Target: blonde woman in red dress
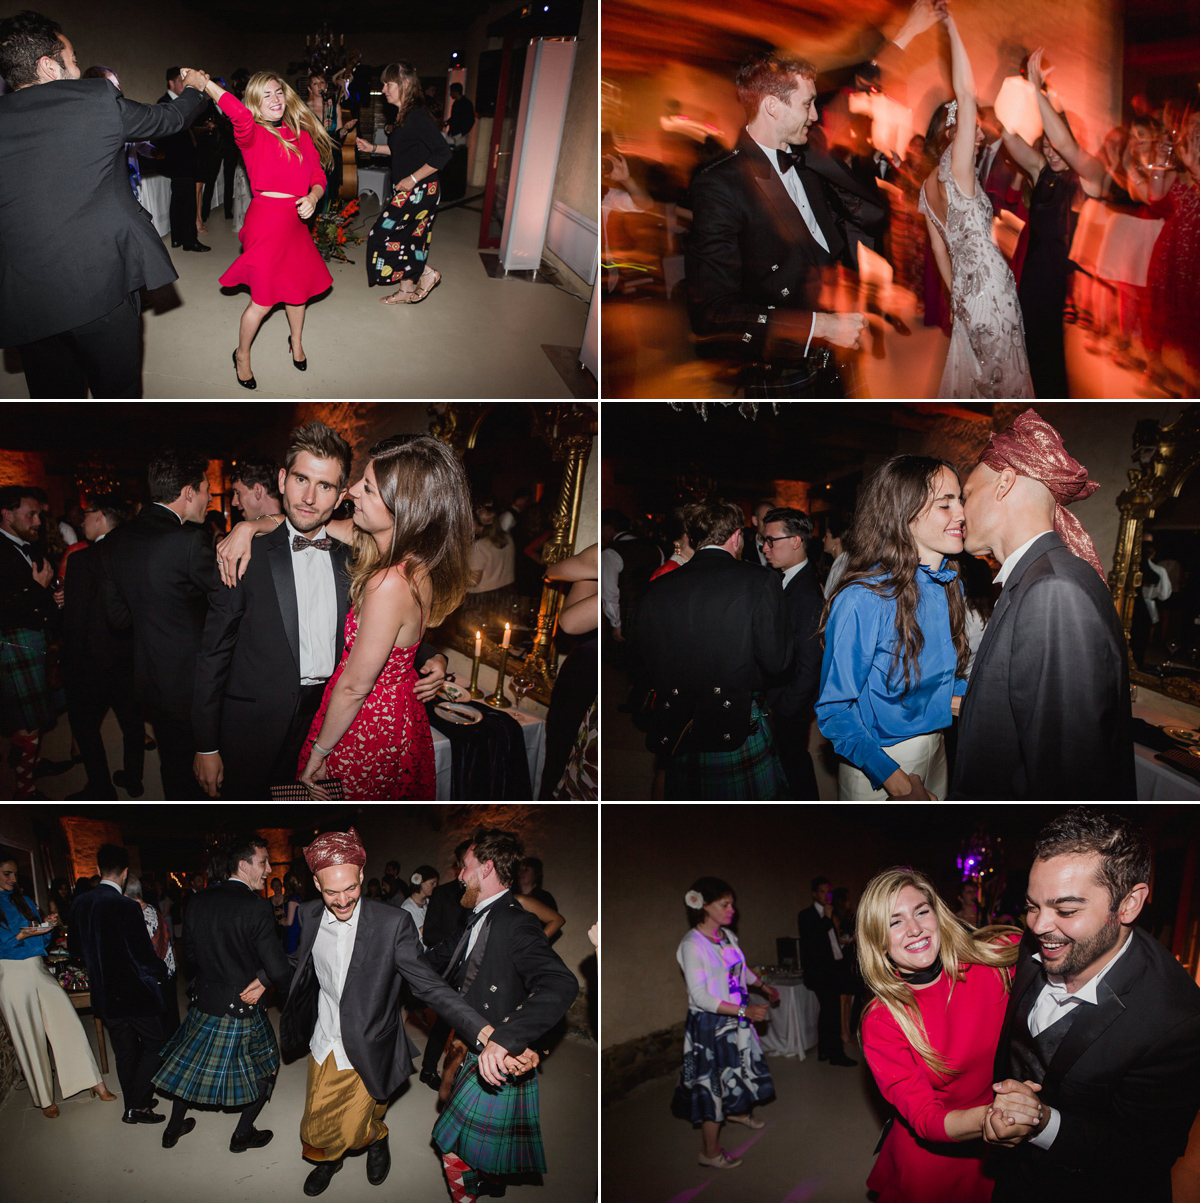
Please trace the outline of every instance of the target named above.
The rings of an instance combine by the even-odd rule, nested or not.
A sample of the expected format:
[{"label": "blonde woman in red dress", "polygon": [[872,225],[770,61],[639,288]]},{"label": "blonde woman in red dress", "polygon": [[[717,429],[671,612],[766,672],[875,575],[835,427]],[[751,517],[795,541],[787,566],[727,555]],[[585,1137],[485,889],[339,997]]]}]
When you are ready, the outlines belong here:
[{"label": "blonde woman in red dress", "polygon": [[257,388],[251,365],[251,345],[261,323],[275,304],[284,303],[290,330],[288,344],[294,367],[303,372],[307,366],[302,339],[306,303],[332,286],[332,279],[306,225],[326,191],[326,168],[332,165],[332,141],[314,113],[285,81],[268,71],[252,75],[245,89],[245,104],[209,78],[205,91],[233,123],[235,139],[245,161],[253,197],[239,236],[244,250],[219,280],[223,287],[249,286],[251,299],[241,318],[238,347],[232,356],[239,385],[246,389]]}]

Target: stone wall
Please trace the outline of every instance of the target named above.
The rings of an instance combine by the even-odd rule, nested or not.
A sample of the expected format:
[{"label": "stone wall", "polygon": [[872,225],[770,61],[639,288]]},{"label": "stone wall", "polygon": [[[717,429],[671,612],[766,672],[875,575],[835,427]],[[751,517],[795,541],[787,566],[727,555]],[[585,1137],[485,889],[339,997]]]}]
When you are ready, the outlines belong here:
[{"label": "stone wall", "polygon": [[623,1097],[642,1082],[677,1072],[682,1062],[685,1022],[681,1021],[671,1027],[604,1049],[601,1055],[601,1102],[606,1105]]}]

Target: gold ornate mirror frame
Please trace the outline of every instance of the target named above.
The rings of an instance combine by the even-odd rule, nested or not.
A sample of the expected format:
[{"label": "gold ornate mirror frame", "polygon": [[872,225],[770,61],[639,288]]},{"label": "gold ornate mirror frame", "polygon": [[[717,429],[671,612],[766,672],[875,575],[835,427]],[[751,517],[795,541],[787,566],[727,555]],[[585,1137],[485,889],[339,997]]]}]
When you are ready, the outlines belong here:
[{"label": "gold ornate mirror frame", "polygon": [[[1133,434],[1134,456],[1142,466],[1129,470],[1130,485],[1117,499],[1120,516],[1116,553],[1109,584],[1129,646],[1136,594],[1142,583],[1140,554],[1144,524],[1155,517],[1157,509],[1178,496],[1191,472],[1200,462],[1200,405],[1189,406],[1173,424],[1161,426],[1151,418],[1138,423]],[[1200,705],[1200,677],[1180,676],[1160,676],[1140,670],[1129,652],[1130,682],[1195,705]]]},{"label": "gold ornate mirror frame", "polygon": [[[596,407],[575,403],[558,404],[530,404],[533,435],[548,443],[554,460],[564,462],[559,491],[551,517],[552,534],[545,545],[543,559],[547,566],[573,555],[583,499],[587,463],[597,430]],[[525,693],[544,705],[549,705],[557,670],[555,638],[557,619],[566,590],[560,586],[543,584],[537,615],[533,647],[523,662],[509,661],[509,676],[519,697]],[[474,448],[484,420],[498,403],[450,403],[432,408],[430,433],[448,443],[461,458],[466,450]],[[444,630],[438,639],[470,658],[474,657],[473,640]],[[499,648],[485,640],[481,661],[498,668],[500,659]]]}]

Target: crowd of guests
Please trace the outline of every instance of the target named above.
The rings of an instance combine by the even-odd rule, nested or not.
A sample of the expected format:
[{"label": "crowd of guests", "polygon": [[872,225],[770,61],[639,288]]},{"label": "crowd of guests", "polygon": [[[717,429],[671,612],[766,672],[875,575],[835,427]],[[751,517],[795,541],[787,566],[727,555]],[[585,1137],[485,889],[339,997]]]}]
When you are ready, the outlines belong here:
[{"label": "crowd of guests", "polygon": [[809,745],[813,716],[835,755],[839,800],[947,798],[1131,798],[1136,795],[1126,641],[1091,538],[1064,506],[1098,488],[1049,424],[1028,409],[1005,431],[992,434],[980,462],[968,475],[936,457],[894,456],[865,479],[848,527],[829,520],[819,542],[806,512],[761,502],[747,528],[742,507],[718,498],[692,503],[672,518],[673,553],[615,511],[605,511],[602,580],[608,657],[629,672],[632,689],[625,704],[659,761],[652,796],[683,800],[702,798],[815,799],[819,793]]}]

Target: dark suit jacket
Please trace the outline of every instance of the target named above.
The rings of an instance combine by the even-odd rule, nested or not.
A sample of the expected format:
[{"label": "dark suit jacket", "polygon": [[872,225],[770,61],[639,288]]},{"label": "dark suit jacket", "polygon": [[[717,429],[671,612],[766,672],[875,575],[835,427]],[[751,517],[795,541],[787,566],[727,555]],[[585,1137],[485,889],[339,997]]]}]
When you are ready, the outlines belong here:
[{"label": "dark suit jacket", "polygon": [[[33,577],[33,570],[16,545],[6,535],[0,534],[0,631],[29,630],[44,630],[52,624],[56,610],[51,591],[37,583]],[[43,563],[42,556],[27,545],[27,550],[37,567]],[[5,270],[0,263],[0,275]]]},{"label": "dark suit jacket", "polygon": [[[0,346],[12,347],[81,326],[113,310],[140,287],[159,288],[177,278],[171,260],[146,211],[140,207],[129,186],[125,145],[181,129],[205,103],[202,94],[191,88],[171,107],[139,104],[124,98],[107,79],[78,79],[30,86],[0,97]],[[30,181],[36,181],[35,198],[30,198]]]},{"label": "dark suit jacket", "polygon": [[215,557],[207,532],[197,524],[179,522],[174,513],[157,504],[149,504],[133,519],[110,533],[100,545],[105,572],[105,599],[109,620],[118,630],[133,629],[135,688],[139,702],[146,708],[165,712],[182,721],[190,721],[196,664],[210,593],[219,583]]},{"label": "dark suit jacket", "polygon": [[[519,1054],[550,1030],[564,1016],[579,992],[578,980],[552,949],[539,922],[514,899],[510,892],[491,904],[484,926],[473,948],[460,989],[465,1002],[476,1008],[495,1029],[494,1039],[511,1053]],[[428,954],[430,963],[442,974],[453,970],[459,935],[450,937]]]},{"label": "dark suit jacket", "polygon": [[68,947],[72,958],[87,965],[93,1010],[107,1020],[162,1014],[164,1007],[158,983],[168,981],[168,971],[164,961],[155,954],[139,903],[103,883],[72,902],[68,932]]},{"label": "dark suit jacket", "polygon": [[[998,1149],[994,1164],[998,1175],[995,1203],[1060,1203],[1065,1198],[1108,1201],[1135,1199],[1156,1203],[1171,1203],[1170,1168],[1187,1146],[1190,1127],[1200,1105],[1200,990],[1164,947],[1139,927],[1129,934],[1132,944],[1100,982],[1096,1006],[1085,1004],[1050,1063],[1039,1098],[1060,1112],[1062,1125],[1048,1151],[1025,1144],[1014,1150]],[[1025,1022],[1045,980],[1032,956],[1037,946],[1028,936],[1023,944],[996,1055],[995,1080],[1013,1076],[1011,1042],[1014,1025]]]},{"label": "dark suit jacket", "polygon": [[456,878],[436,886],[431,894],[426,912],[423,933],[424,942],[427,948],[434,949],[450,936],[457,937],[467,922],[468,912],[460,905],[465,888]]},{"label": "dark suit jacket", "polygon": [[[194,178],[197,164],[196,144],[190,127],[196,121],[202,119],[211,106],[205,97],[205,103],[200,105],[181,130],[153,140],[157,149],[163,152],[164,158],[159,161],[162,173],[173,179]],[[183,103],[191,89],[185,89],[184,94],[175,100],[168,89],[158,100],[156,106],[171,108]]]},{"label": "dark suit jacket", "polygon": [[795,667],[792,675],[785,685],[768,694],[768,704],[781,718],[801,718],[812,710],[819,691],[822,651],[817,632],[824,603],[824,596],[817,578],[815,564],[810,560],[792,579],[784,590],[783,597],[793,642]]},{"label": "dark suit jacket", "polygon": [[[402,1023],[401,998],[402,983],[407,980],[416,995],[454,1026],[468,1047],[478,1050],[477,1033],[490,1022],[460,998],[427,962],[409,913],[366,897],[359,901],[358,928],[340,1003],[341,1039],[347,1054],[373,1099],[386,1100],[412,1073],[412,1051]],[[301,933],[295,960],[296,970],[292,991],[280,1020],[282,1047],[289,1053],[306,1050],[316,1028],[320,988],[311,954],[320,924],[327,912],[322,899],[305,902],[300,909]]]},{"label": "dark suit jacket", "polygon": [[[744,129],[734,150],[698,172],[691,184],[692,231],[687,244],[686,269],[692,329],[708,352],[746,362],[762,362],[774,314],[784,311],[810,313],[817,308],[822,268],[833,264],[845,255],[846,244],[830,204],[827,183],[861,205],[872,205],[871,197],[844,167],[815,144],[805,149],[805,165],[796,168],[829,251],[813,237],[775,169]],[[804,342],[771,355],[803,358]],[[873,207],[867,215],[880,216]]]},{"label": "dark suit jacket", "polygon": [[798,915],[801,966],[806,982],[814,991],[838,983],[838,971],[828,934],[833,927],[833,919],[816,914],[815,904],[804,908]]},{"label": "dark suit jacket", "polygon": [[981,800],[1131,800],[1136,798],[1126,642],[1110,593],[1092,566],[1068,550],[1058,535],[1050,531],[1033,544],[1007,579],[978,649],[961,712],[951,798]]},{"label": "dark suit jacket", "polygon": [[108,622],[103,591],[104,577],[100,544],[93,544],[72,553],[67,560],[67,570],[64,576],[63,644],[62,665],[67,684],[74,687],[114,684],[119,688],[132,691],[132,633],[115,631]]}]

